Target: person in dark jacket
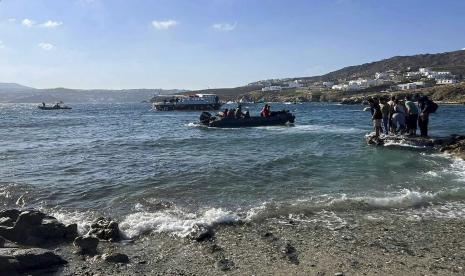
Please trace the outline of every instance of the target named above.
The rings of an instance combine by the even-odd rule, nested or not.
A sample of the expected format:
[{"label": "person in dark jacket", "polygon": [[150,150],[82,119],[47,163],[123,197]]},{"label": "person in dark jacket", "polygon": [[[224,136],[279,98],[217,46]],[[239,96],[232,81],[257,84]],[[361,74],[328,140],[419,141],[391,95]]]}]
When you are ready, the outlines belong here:
[{"label": "person in dark jacket", "polygon": [[422,137],[428,137],[428,129],[429,117],[429,113],[431,102],[427,97],[428,96],[420,96],[418,100],[418,104],[420,112],[418,119],[418,125],[420,129],[420,133]]},{"label": "person in dark jacket", "polygon": [[375,132],[376,137],[380,137],[379,136],[382,131],[382,126],[381,128],[382,123],[383,115],[381,111],[381,108],[377,99],[370,98],[368,101],[370,105],[372,117],[373,125]]}]

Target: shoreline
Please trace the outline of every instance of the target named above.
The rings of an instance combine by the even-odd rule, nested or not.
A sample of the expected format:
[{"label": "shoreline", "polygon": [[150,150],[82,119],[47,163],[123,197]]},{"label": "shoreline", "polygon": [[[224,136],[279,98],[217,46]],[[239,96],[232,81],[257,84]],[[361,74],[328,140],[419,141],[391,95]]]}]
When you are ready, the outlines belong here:
[{"label": "shoreline", "polygon": [[216,275],[220,274],[243,275],[398,275],[404,274],[417,275],[435,274],[440,275],[460,275],[464,272],[465,252],[465,220],[412,220],[389,217],[382,219],[372,217],[368,214],[361,216],[348,214],[349,225],[332,230],[322,227],[319,223],[311,222],[311,218],[295,219],[271,219],[259,222],[216,226],[214,239],[198,242],[162,233],[147,234],[132,242],[124,243],[101,243],[100,252],[123,252],[129,256],[130,264],[111,264],[103,262],[98,256],[83,258],[74,254],[72,246],[66,245],[58,250],[70,263],[58,272],[67,275],[73,273],[80,275],[95,274],[105,275],[112,274],[132,275],[136,274],[155,275]]},{"label": "shoreline", "polygon": [[[399,208],[382,209],[374,211],[349,208],[335,212],[323,211],[335,223],[325,224],[317,219],[319,214],[291,215],[265,218],[247,222],[221,223],[211,226],[199,226],[198,231],[183,237],[166,232],[149,232],[130,240],[106,240],[102,236],[94,253],[88,254],[78,253],[79,247],[68,241],[57,244],[45,244],[39,247],[54,253],[64,260],[60,265],[42,270],[27,271],[35,275],[114,275],[320,275],[463,275],[465,268],[465,218],[431,217],[413,212],[406,216],[393,212]],[[6,247],[30,248],[30,246],[8,243]],[[108,260],[110,256],[124,255],[126,259]],[[4,251],[0,247],[0,260]],[[410,209],[422,208],[418,206]]]}]

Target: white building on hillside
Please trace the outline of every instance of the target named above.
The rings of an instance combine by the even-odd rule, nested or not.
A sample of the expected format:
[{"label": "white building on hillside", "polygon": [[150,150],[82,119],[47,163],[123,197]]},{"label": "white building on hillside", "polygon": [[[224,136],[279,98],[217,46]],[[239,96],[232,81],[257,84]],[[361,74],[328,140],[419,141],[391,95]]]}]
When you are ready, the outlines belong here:
[{"label": "white building on hillside", "polygon": [[419,72],[423,75],[426,76],[430,73],[432,72],[430,68],[419,68]]},{"label": "white building on hillside", "polygon": [[406,90],[415,89],[417,88],[417,84],[415,83],[408,83],[404,84],[401,84],[397,85],[397,88],[400,90]]},{"label": "white building on hillside", "polygon": [[280,86],[268,86],[261,89],[263,91],[281,91],[282,89],[282,87]]},{"label": "white building on hillside", "polygon": [[457,83],[457,80],[453,79],[436,79],[436,84],[441,85],[448,84],[452,84]]},{"label": "white building on hillside", "polygon": [[303,87],[302,83],[301,83],[297,80],[293,81],[291,81],[284,83],[286,84],[288,88],[298,88]]},{"label": "white building on hillside", "polygon": [[389,74],[386,72],[376,72],[375,75],[375,79],[387,79],[389,78]]},{"label": "white building on hillside", "polygon": [[408,72],[404,75],[407,77],[418,77],[422,75],[423,74],[419,71],[416,71],[412,72]]},{"label": "white building on hillside", "polygon": [[334,82],[332,81],[325,81],[327,82],[323,82],[322,85],[323,86],[329,88],[331,88],[334,84]]}]

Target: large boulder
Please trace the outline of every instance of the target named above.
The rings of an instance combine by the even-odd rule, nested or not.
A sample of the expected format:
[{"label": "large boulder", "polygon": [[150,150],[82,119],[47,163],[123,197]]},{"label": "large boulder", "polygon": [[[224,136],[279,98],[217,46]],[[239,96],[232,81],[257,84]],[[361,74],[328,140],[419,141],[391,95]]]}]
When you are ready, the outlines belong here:
[{"label": "large boulder", "polygon": [[[73,240],[77,235],[77,225],[74,224],[67,226],[59,222],[53,217],[47,215],[39,211],[24,211],[18,215],[13,226],[0,226],[0,235],[11,241],[27,245],[43,245],[51,243],[60,243],[60,242]],[[15,217],[14,212],[10,212],[14,215],[8,216],[10,219]]]},{"label": "large boulder", "polygon": [[91,236],[80,236],[75,239],[73,243],[74,246],[78,248],[76,253],[83,255],[89,255],[93,256],[93,255],[97,254],[97,248],[99,241],[99,239],[95,237]]},{"label": "large boulder", "polygon": [[88,235],[91,235],[103,240],[113,241],[117,241],[121,240],[121,237],[119,228],[118,223],[109,218],[100,217],[95,221],[91,224],[90,231],[89,229]]},{"label": "large boulder", "polygon": [[50,270],[57,266],[62,265],[68,263],[63,259],[57,255],[53,252],[48,250],[37,248],[24,249],[12,248],[0,248],[0,272],[3,275],[13,275],[21,273],[26,273],[32,271],[30,270],[45,269]]},{"label": "large boulder", "polygon": [[16,209],[7,209],[9,210],[4,210],[0,211],[0,218],[9,218],[13,221],[16,221],[18,217],[21,212],[22,211],[20,211]]}]

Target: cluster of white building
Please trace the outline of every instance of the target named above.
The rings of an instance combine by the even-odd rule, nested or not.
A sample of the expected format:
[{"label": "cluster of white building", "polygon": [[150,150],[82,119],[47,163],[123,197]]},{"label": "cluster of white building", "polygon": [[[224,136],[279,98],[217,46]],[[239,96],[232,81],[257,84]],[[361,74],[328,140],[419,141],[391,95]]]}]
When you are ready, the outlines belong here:
[{"label": "cluster of white building", "polygon": [[[419,71],[413,71],[405,73],[405,76],[409,78],[421,78],[421,77],[433,80],[439,85],[446,84],[452,84],[457,83],[457,81],[452,74],[448,71],[433,71],[429,68],[419,68]],[[398,89],[403,90],[416,89],[416,88],[424,86],[424,82],[413,82],[409,83],[396,85]]]},{"label": "cluster of white building", "polygon": [[456,83],[457,81],[455,80],[453,75],[448,71],[433,71],[429,68],[421,68],[417,71],[412,72],[408,72],[404,75],[407,77],[425,77],[429,79],[433,79],[435,80],[437,84],[445,84]]},{"label": "cluster of white building", "polygon": [[383,85],[386,81],[382,79],[361,79],[361,78],[356,80],[352,80],[347,83],[343,84],[331,85],[331,89],[335,90],[350,91],[355,91],[365,89],[370,87]]},{"label": "cluster of white building", "polygon": [[263,91],[280,91],[283,89],[298,88],[303,87],[303,85],[299,80],[295,80],[293,81],[289,81],[285,82],[281,85],[270,85],[266,86],[261,89]]}]

